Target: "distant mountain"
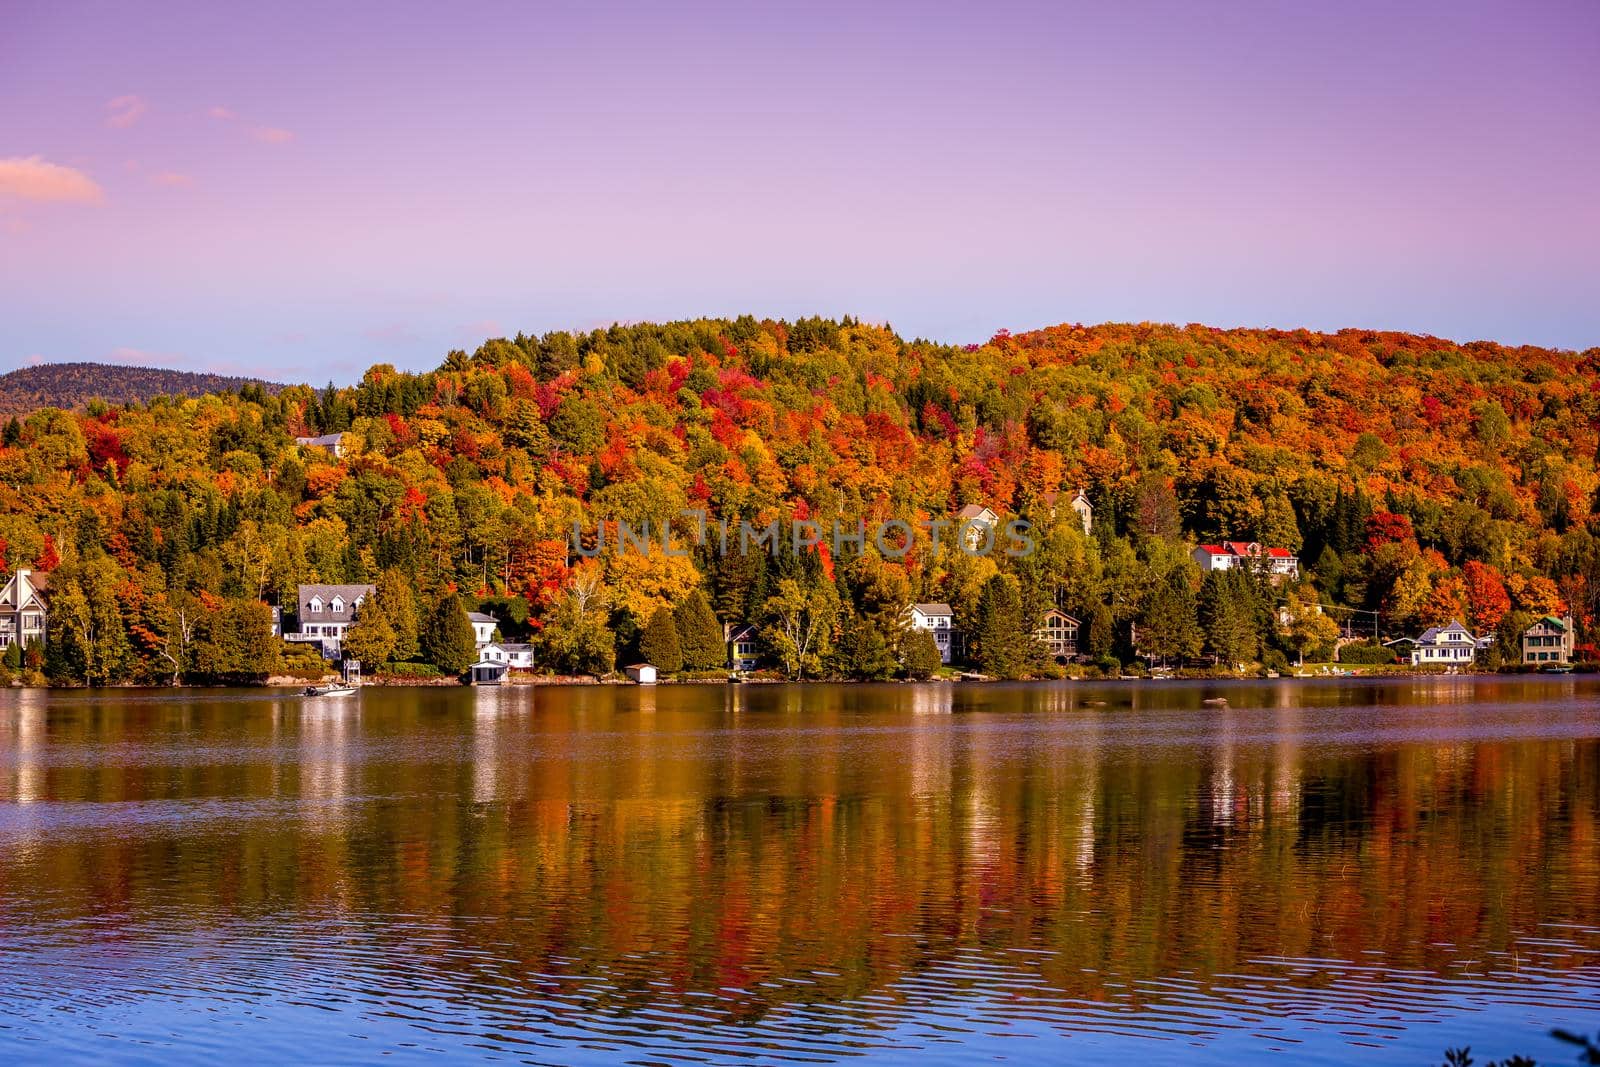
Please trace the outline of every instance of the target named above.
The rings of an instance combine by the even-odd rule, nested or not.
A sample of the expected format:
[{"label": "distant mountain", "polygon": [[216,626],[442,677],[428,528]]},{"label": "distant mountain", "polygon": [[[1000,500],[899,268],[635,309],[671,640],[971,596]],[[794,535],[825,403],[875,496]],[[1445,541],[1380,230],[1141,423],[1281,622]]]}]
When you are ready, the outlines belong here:
[{"label": "distant mountain", "polygon": [[81,362],[34,365],[0,375],[0,415],[20,415],[45,407],[80,408],[95,398],[114,404],[142,401],[161,395],[191,397],[224,391],[236,392],[245,385],[255,384],[272,394],[284,388],[280,384],[247,378],[166,369]]}]

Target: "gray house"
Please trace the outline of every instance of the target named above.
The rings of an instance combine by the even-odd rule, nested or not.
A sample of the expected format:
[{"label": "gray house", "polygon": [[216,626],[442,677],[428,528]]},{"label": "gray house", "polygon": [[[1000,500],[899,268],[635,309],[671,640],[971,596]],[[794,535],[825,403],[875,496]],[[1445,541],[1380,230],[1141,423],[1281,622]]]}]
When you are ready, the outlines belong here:
[{"label": "gray house", "polygon": [[316,644],[321,655],[331,660],[340,658],[343,637],[367,599],[375,595],[375,587],[369,584],[353,585],[329,585],[315,584],[298,586],[296,631],[283,634],[286,641]]}]

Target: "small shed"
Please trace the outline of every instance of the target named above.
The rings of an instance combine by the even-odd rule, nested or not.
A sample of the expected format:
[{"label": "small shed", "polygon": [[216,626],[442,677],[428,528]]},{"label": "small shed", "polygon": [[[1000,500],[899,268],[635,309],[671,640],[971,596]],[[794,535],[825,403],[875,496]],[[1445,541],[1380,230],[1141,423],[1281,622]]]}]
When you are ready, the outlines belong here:
[{"label": "small shed", "polygon": [[508,670],[507,664],[487,661],[480,661],[469,666],[470,684],[475,685],[500,685]]},{"label": "small shed", "polygon": [[652,685],[656,683],[656,668],[652,665],[646,663],[627,666],[625,672],[628,678],[639,685]]}]

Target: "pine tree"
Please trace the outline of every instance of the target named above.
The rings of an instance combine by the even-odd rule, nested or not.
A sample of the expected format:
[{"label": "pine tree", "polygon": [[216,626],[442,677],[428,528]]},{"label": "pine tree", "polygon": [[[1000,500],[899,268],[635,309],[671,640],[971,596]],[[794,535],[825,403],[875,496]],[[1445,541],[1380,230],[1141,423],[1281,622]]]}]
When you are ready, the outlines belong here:
[{"label": "pine tree", "polygon": [[974,660],[984,673],[1001,678],[1020,678],[1029,674],[1035,650],[1032,638],[1024,626],[1020,596],[1016,579],[1006,575],[995,575],[984,584],[975,615]]},{"label": "pine tree", "polygon": [[1138,633],[1140,651],[1164,663],[1172,659],[1182,660],[1200,653],[1202,645],[1202,636],[1196,615],[1195,597],[1185,568],[1177,568],[1153,590],[1145,605]]},{"label": "pine tree", "polygon": [[667,607],[661,607],[652,615],[640,637],[639,648],[641,658],[644,662],[654,665],[662,674],[672,674],[683,670],[684,660],[672,612]]},{"label": "pine tree", "polygon": [[1097,659],[1110,655],[1114,644],[1114,619],[1109,609],[1105,604],[1096,602],[1090,612],[1087,639],[1087,650],[1089,655]]},{"label": "pine tree", "polygon": [[673,611],[684,667],[691,670],[713,670],[723,667],[727,661],[727,651],[721,627],[703,592],[696,587]]},{"label": "pine tree", "polygon": [[441,597],[430,616],[422,636],[422,650],[426,660],[447,674],[459,674],[474,662],[476,657],[476,645],[473,629],[459,598],[454,593]]},{"label": "pine tree", "polygon": [[918,628],[907,633],[902,642],[901,655],[903,670],[908,677],[914,679],[926,679],[938,671],[942,664],[941,656],[932,631]]},{"label": "pine tree", "polygon": [[837,666],[840,671],[858,679],[882,681],[892,678],[899,668],[893,648],[885,637],[883,629],[873,617],[852,611],[844,624],[842,638],[837,651]]},{"label": "pine tree", "polygon": [[1257,619],[1257,609],[1249,576],[1240,571],[1224,570],[1209,573],[1201,589],[1201,618],[1205,634],[1206,646],[1219,661],[1230,666],[1253,661],[1260,652],[1260,632]]}]

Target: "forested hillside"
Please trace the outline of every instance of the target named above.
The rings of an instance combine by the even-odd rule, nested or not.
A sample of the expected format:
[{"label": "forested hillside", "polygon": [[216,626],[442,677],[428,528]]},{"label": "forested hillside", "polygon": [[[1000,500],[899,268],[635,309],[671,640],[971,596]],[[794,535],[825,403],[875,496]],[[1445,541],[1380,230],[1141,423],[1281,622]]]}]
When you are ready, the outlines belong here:
[{"label": "forested hillside", "polygon": [[[1311,602],[1378,610],[1386,636],[1459,616],[1481,631],[1510,634],[1531,615],[1572,606],[1586,632],[1600,595],[1600,549],[1594,536],[1600,349],[1582,354],[1354,330],[1331,334],[1145,325],[1063,326],[964,348],[913,340],[852,320],[763,321],[746,317],[492,340],[421,375],[374,366],[356,388],[267,391],[33,414],[6,427],[0,458],[0,534],[8,563],[52,571],[51,668],[60,678],[151,679],[252,669],[252,604],[306,582],[376,581],[396,616],[359,639],[369,658],[422,658],[428,607],[456,590],[470,603],[486,596],[535,638],[540,663],[555,671],[604,671],[677,606],[680,636],[703,629],[698,590],[722,620],[756,622],[774,659],[792,673],[882,677],[905,669],[901,609],[910,601],[948,601],[974,642],[974,660],[995,673],[1024,673],[1036,662],[1016,638],[1052,603],[1083,619],[1090,653],[1132,658],[1131,625],[1143,651],[1166,658],[1210,654],[1234,664],[1326,643],[1322,627],[1275,622],[1277,605],[1306,620]],[[567,551],[573,523],[671,521],[690,539],[686,508],[751,522],[944,517],[973,501],[1039,524],[1040,551],[1022,560],[915,551],[904,561],[804,549],[777,557],[618,553],[583,560]],[[1188,555],[1196,541],[1248,538],[1298,551],[1307,575],[1299,587],[1205,581]],[[1085,537],[1066,507],[1053,519],[1047,501],[1082,487],[1095,505],[1094,534]],[[344,431],[344,457],[294,445],[294,437]],[[211,669],[197,663],[193,619],[218,627]]]},{"label": "forested hillside", "polygon": [[235,391],[254,383],[273,393],[282,386],[251,379],[168,369],[81,362],[72,362],[25,367],[0,375],[0,415],[22,414],[49,406],[70,409],[80,408],[97,399],[116,404],[143,402],[158,396],[198,397],[210,393]]}]

